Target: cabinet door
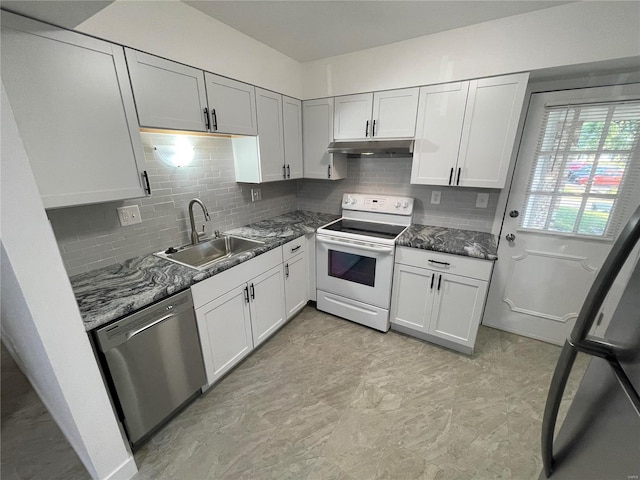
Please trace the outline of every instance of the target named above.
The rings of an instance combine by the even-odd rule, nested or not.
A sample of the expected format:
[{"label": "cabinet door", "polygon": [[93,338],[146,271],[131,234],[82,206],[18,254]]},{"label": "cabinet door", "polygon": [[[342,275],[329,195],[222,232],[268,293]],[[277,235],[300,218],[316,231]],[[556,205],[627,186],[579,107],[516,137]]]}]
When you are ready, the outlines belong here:
[{"label": "cabinet door", "polygon": [[433,286],[435,273],[429,270],[401,264],[395,264],[391,309],[391,323],[399,325],[428,334],[433,301]]},{"label": "cabinet door", "polygon": [[282,95],[258,88],[256,88],[256,103],[258,123],[258,136],[259,152],[260,174],[261,182],[265,182],[283,180],[285,169],[283,138]]},{"label": "cabinet door", "polygon": [[469,82],[454,83],[420,88],[420,94],[411,178],[411,183],[416,184],[443,185],[455,184],[457,176],[457,163],[465,113],[465,108],[469,86]]},{"label": "cabinet door", "polygon": [[374,93],[373,102],[373,110],[371,130],[371,137],[378,138],[411,138],[415,137],[416,120],[419,92],[419,88],[411,88],[407,89],[379,92]]},{"label": "cabinet door", "polygon": [[346,177],[346,155],[327,153],[328,144],[333,141],[334,99],[329,97],[323,99],[304,101],[302,106],[303,116],[303,150],[304,178],[311,178],[337,180]]},{"label": "cabinet door", "polygon": [[207,131],[204,109],[207,105],[203,71],[161,58],[126,48],[125,52],[135,99],[140,126],[149,127],[197,131]]},{"label": "cabinet door", "polygon": [[466,110],[458,166],[461,170],[459,185],[472,187],[503,188],[505,184],[526,89],[528,74],[518,74],[470,81],[469,97]]},{"label": "cabinet door", "polygon": [[245,135],[257,135],[257,123],[255,93],[255,87],[247,84],[209,73],[205,71],[205,78],[208,102],[211,115],[211,132]]},{"label": "cabinet door", "polygon": [[305,306],[309,298],[308,291],[308,267],[306,250],[301,253],[287,260],[284,266],[285,270],[285,284],[286,316],[289,319]]},{"label": "cabinet door", "polygon": [[433,309],[428,333],[430,334],[473,349],[485,302],[488,282],[462,276],[446,274],[437,274]]},{"label": "cabinet door", "polygon": [[51,208],[111,201],[145,196],[141,175],[144,168],[144,155],[123,48],[109,43],[30,20],[3,11],[1,40],[2,78],[45,208]]},{"label": "cabinet door", "polygon": [[371,120],[373,100],[373,93],[363,94],[336,97],[335,102],[334,125],[334,140],[351,139],[363,139],[371,137]]},{"label": "cabinet door", "polygon": [[283,111],[284,152],[284,162],[287,167],[287,178],[292,179],[303,178],[302,133],[302,101],[284,96],[282,105]]},{"label": "cabinet door", "polygon": [[252,351],[253,345],[249,304],[247,303],[248,287],[244,284],[197,309],[196,314],[203,356],[207,378],[207,382],[210,386]]},{"label": "cabinet door", "polygon": [[285,297],[283,275],[283,266],[279,265],[259,276],[249,282],[249,288],[251,300],[250,304],[252,327],[254,346],[258,346],[277,330],[286,320],[284,299]]}]

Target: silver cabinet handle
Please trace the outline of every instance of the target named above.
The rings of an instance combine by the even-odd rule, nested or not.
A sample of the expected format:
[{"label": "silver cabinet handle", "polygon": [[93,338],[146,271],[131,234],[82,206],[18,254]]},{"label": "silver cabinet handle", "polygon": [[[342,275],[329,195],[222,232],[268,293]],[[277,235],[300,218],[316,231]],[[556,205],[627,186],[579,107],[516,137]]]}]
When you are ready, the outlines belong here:
[{"label": "silver cabinet handle", "polygon": [[175,316],[174,314],[169,314],[156,320],[151,323],[132,332],[128,332],[126,335],[127,340],[152,327],[171,318]]}]

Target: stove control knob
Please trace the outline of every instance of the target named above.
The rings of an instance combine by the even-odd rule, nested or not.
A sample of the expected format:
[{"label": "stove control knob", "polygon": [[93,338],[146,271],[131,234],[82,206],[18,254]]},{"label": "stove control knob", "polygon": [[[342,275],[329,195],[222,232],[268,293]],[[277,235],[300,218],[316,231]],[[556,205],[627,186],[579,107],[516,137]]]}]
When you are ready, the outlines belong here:
[{"label": "stove control knob", "polygon": [[349,198],[345,198],[343,203],[345,204],[343,205],[348,205],[350,203],[350,199]]},{"label": "stove control knob", "polygon": [[350,202],[353,206],[354,205],[357,203],[357,199],[355,198],[351,198]]},{"label": "stove control knob", "polygon": [[395,203],[395,208],[400,208],[401,204],[401,202],[397,201]]},{"label": "stove control knob", "polygon": [[407,201],[404,201],[402,205],[403,208],[408,208],[409,204]]}]

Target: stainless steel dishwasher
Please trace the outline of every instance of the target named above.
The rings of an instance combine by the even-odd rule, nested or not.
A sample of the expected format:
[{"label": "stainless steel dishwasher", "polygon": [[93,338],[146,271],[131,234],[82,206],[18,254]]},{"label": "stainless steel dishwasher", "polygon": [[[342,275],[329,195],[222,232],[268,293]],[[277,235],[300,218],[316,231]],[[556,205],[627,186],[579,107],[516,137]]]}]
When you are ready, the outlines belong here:
[{"label": "stainless steel dishwasher", "polygon": [[115,391],[122,419],[130,441],[134,445],[195,395],[206,381],[191,293],[187,290],[97,330],[96,335],[97,345],[108,371],[107,376],[111,389]]}]

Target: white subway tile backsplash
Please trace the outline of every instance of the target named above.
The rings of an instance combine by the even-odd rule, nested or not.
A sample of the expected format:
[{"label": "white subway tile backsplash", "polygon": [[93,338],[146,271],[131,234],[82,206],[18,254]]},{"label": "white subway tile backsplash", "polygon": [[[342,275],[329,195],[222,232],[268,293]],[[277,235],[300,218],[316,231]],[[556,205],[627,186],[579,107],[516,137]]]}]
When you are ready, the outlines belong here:
[{"label": "white subway tile backsplash", "polygon": [[[204,223],[208,232],[223,231],[282,214],[297,209],[339,214],[342,194],[346,192],[371,193],[410,196],[415,199],[414,222],[419,223],[487,231],[491,231],[499,191],[495,190],[410,185],[411,158],[366,157],[348,159],[348,178],[334,182],[308,179],[261,184],[263,201],[251,202],[250,190],[253,185],[235,183],[232,148],[230,139],[195,136],[188,136],[196,151],[194,161],[188,166],[178,168],[165,165],[155,157],[153,145],[173,144],[176,136],[142,133],[146,166],[152,189],[152,196],[133,200],[53,210],[47,211],[68,273],[72,275],[99,268],[139,255],[155,252],[170,246],[188,243],[191,235],[187,209],[189,201],[197,196],[206,204],[212,220],[206,223],[199,207],[194,208],[196,226],[199,230]],[[142,223],[121,228],[115,208],[126,205],[139,205]],[[476,194],[480,192],[490,193],[488,209],[475,208]],[[441,205],[430,204],[431,190],[441,191]]]}]

